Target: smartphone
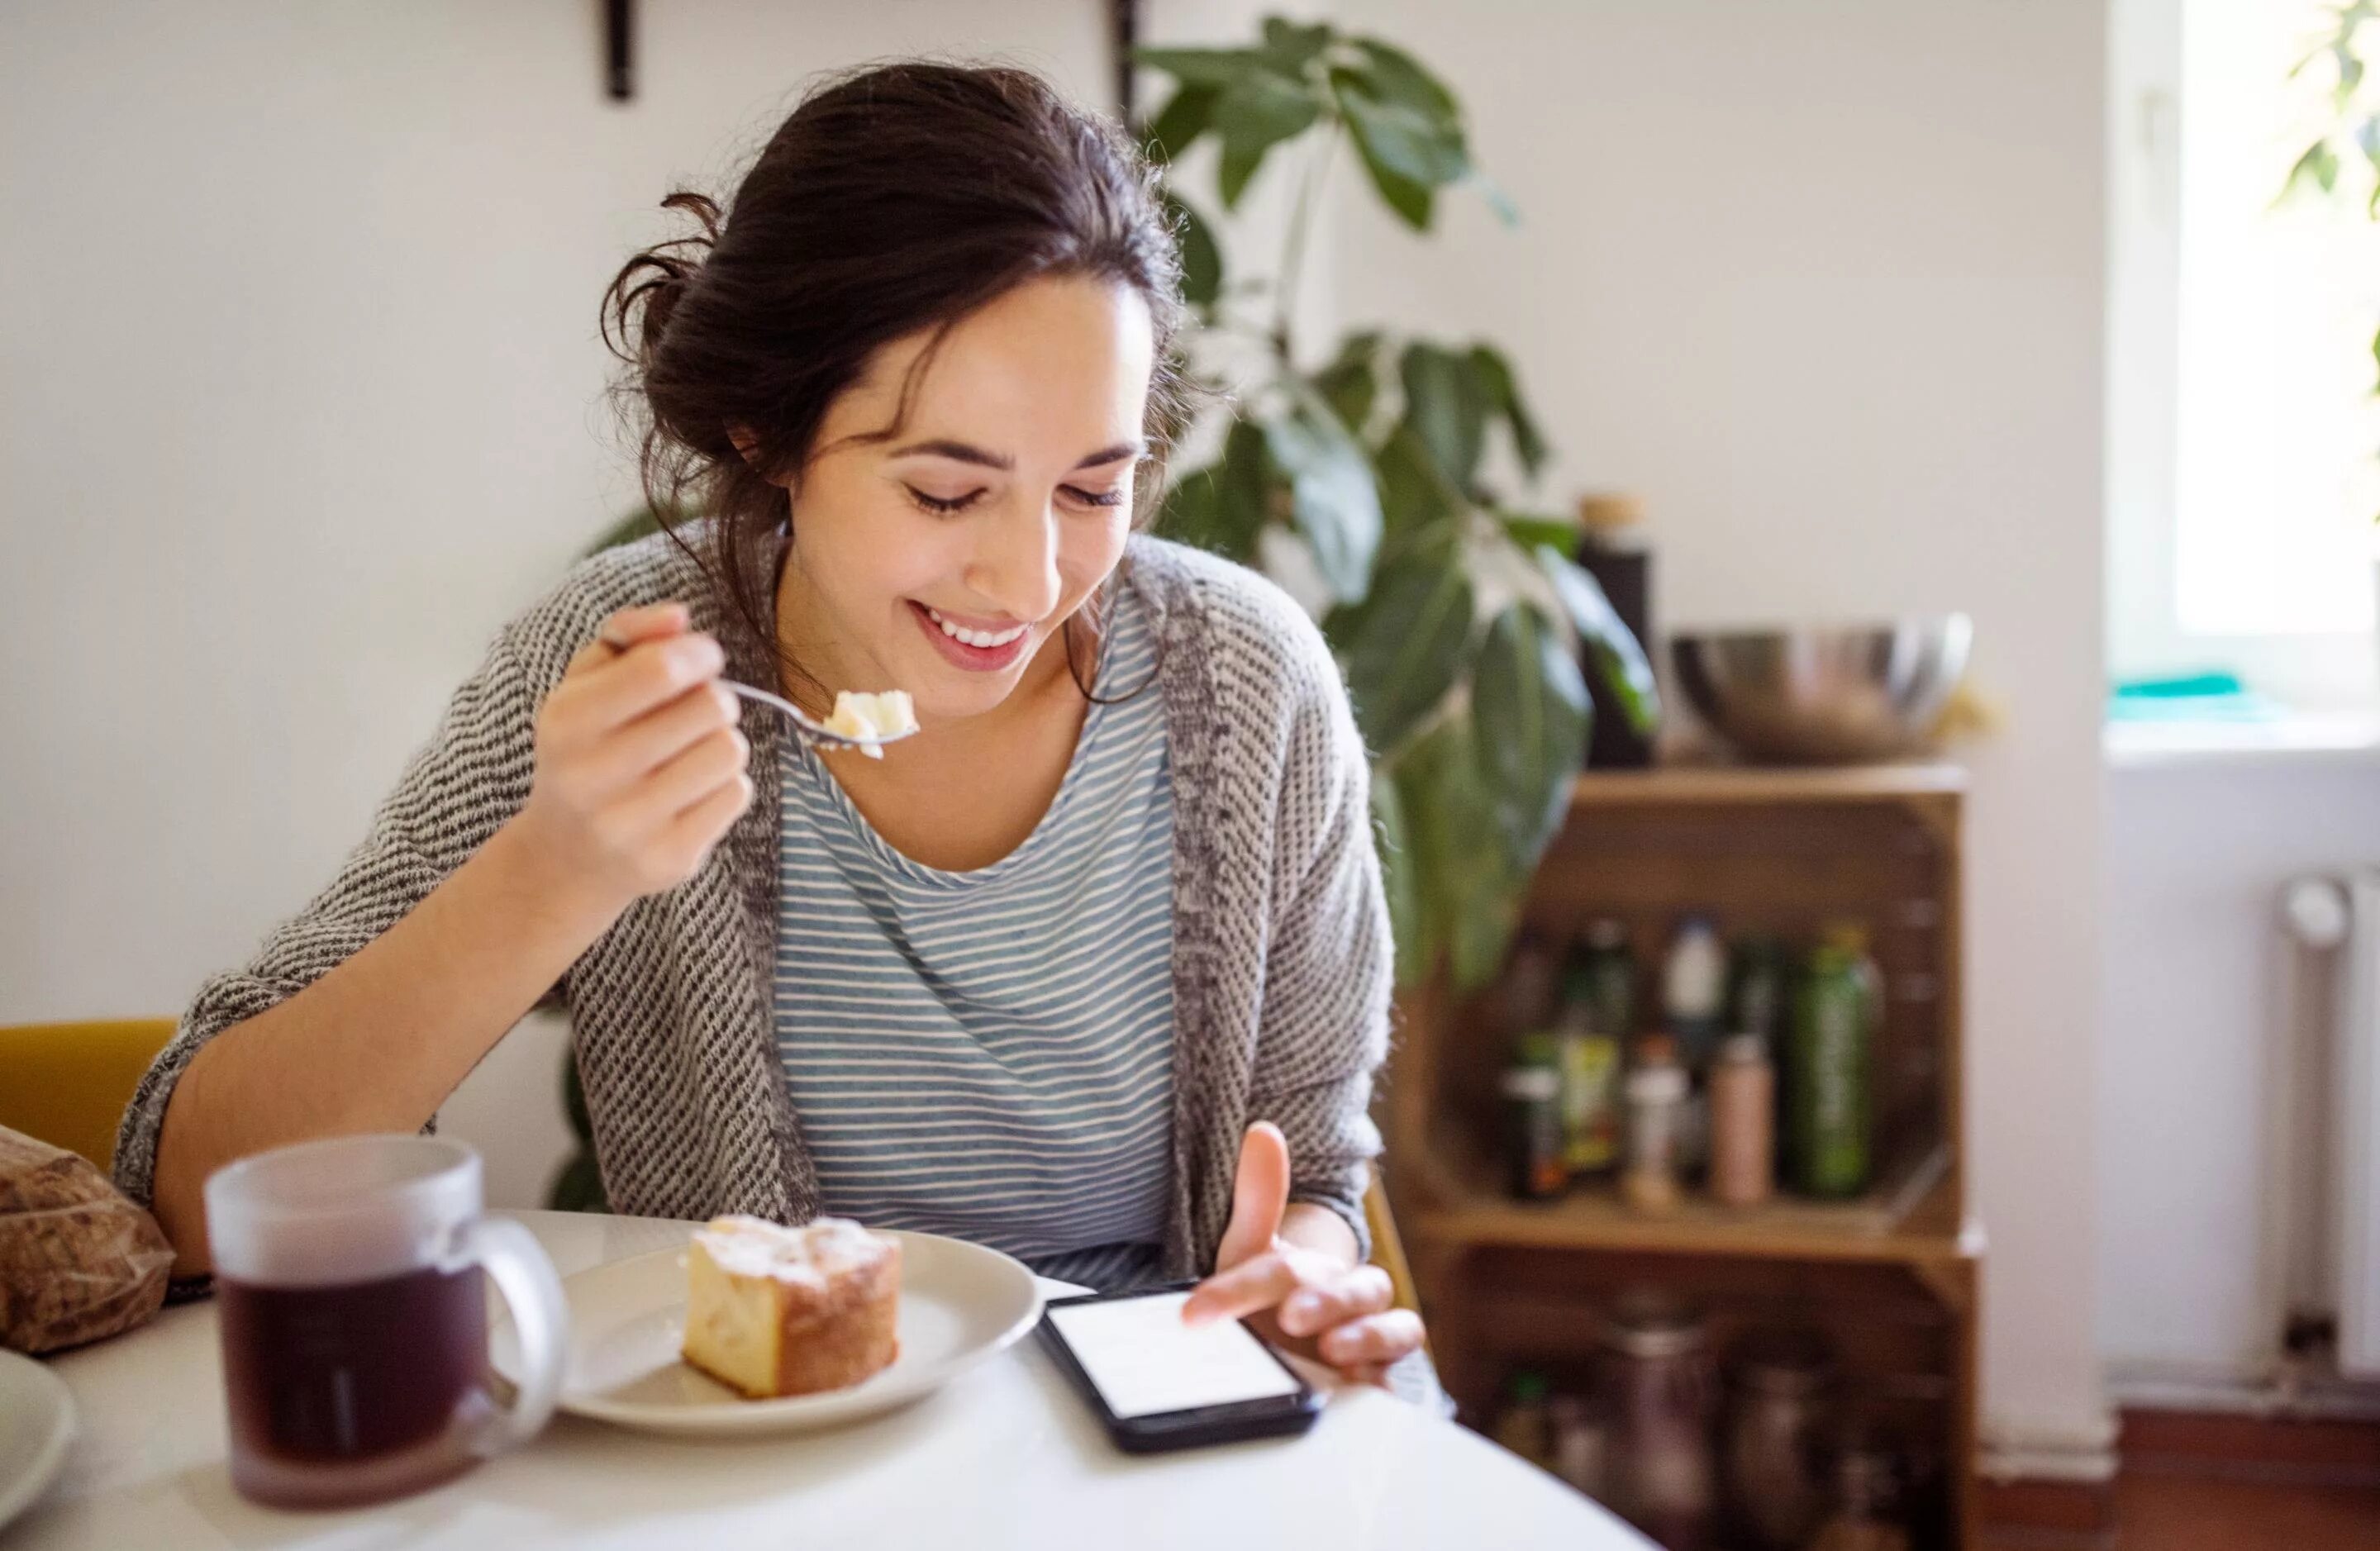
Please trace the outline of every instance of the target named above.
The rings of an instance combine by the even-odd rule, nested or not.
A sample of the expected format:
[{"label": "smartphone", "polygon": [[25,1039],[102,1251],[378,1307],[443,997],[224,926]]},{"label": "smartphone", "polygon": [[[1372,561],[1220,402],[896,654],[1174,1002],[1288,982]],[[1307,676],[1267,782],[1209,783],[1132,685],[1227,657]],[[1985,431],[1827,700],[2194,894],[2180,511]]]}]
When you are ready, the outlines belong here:
[{"label": "smartphone", "polygon": [[1184,1282],[1051,1301],[1038,1327],[1042,1340],[1077,1391],[1093,1409],[1120,1449],[1149,1453],[1245,1439],[1300,1434],[1311,1427],[1322,1400],[1245,1322],[1227,1319],[1193,1329],[1183,1323],[1181,1310],[1196,1283]]}]

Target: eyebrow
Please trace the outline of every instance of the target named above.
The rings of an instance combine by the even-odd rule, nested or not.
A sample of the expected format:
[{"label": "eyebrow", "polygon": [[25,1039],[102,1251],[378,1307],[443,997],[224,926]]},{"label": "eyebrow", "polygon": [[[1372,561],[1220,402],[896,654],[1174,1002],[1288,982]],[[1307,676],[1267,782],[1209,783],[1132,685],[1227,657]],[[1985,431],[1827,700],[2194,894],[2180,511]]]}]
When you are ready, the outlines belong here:
[{"label": "eyebrow", "polygon": [[[888,456],[933,455],[1007,472],[1014,470],[1014,458],[950,439],[935,439],[912,443],[892,451]],[[1078,471],[1142,456],[1147,451],[1147,442],[1137,439],[1106,447],[1086,456],[1074,467]]]}]

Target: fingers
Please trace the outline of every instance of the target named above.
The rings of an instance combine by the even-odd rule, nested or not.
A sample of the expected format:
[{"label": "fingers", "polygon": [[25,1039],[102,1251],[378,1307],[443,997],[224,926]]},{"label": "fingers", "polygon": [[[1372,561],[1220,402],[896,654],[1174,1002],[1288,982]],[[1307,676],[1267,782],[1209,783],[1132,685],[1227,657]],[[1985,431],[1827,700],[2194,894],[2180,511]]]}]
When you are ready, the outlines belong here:
[{"label": "fingers", "polygon": [[1277,1306],[1301,1286],[1301,1273],[1287,1256],[1275,1253],[1266,1254],[1208,1278],[1186,1300],[1182,1309],[1184,1320],[1192,1327],[1253,1315]]},{"label": "fingers", "polygon": [[628,826],[641,833],[651,833],[669,826],[682,814],[743,777],[748,786],[746,766],[749,752],[748,743],[739,730],[722,728],[692,743],[645,778],[627,806]]},{"label": "fingers", "polygon": [[644,641],[686,633],[690,627],[690,612],[683,602],[668,601],[621,610],[609,616],[599,630],[598,640],[623,652]]},{"label": "fingers", "polygon": [[1423,1341],[1423,1326],[1418,1315],[1408,1309],[1391,1309],[1342,1324],[1324,1333],[1318,1345],[1318,1353],[1334,1367],[1343,1370],[1366,1368],[1381,1369],[1420,1349]]},{"label": "fingers", "polygon": [[617,789],[660,767],[702,739],[739,726],[741,706],[731,693],[715,681],[690,690],[621,728],[589,754],[590,779],[606,790]]},{"label": "fingers", "polygon": [[662,706],[698,685],[716,679],[724,667],[724,651],[715,638],[703,634],[680,634],[643,642],[561,683],[548,703],[579,735],[597,736],[622,726]]},{"label": "fingers", "polygon": [[673,819],[671,841],[698,862],[722,836],[751,804],[755,789],[749,776],[739,771],[734,780],[717,789]]},{"label": "fingers", "polygon": [[1281,1229],[1291,1181],[1291,1162],[1285,1136],[1272,1121],[1259,1120],[1249,1127],[1245,1136],[1236,1174],[1232,1215],[1219,1245],[1215,1263],[1219,1270],[1228,1270],[1269,1251]]},{"label": "fingers", "polygon": [[594,636],[572,655],[565,677],[575,675],[609,662],[640,642],[686,631],[690,625],[690,613],[683,603],[667,602],[618,611],[606,618]]},{"label": "fingers", "polygon": [[1283,1334],[1294,1337],[1310,1336],[1388,1309],[1393,1302],[1393,1287],[1386,1272],[1371,1265],[1357,1266],[1329,1288],[1303,1288],[1290,1293],[1281,1304],[1277,1318]]}]

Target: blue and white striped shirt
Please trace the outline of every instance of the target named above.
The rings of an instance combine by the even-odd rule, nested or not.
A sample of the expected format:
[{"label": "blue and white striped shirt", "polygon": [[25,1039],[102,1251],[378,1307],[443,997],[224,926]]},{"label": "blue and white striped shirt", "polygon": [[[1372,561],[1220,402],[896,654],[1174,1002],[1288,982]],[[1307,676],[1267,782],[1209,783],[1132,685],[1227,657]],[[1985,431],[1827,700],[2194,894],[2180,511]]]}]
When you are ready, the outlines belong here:
[{"label": "blue and white striped shirt", "polygon": [[944,1233],[1013,1253],[1044,1274],[1106,1289],[1155,1276],[1170,1187],[1172,1118],[1172,801],[1165,724],[1148,621],[1132,588],[1115,589],[1097,690],[1059,794],[1019,849],[981,870],[953,873],[916,863],[883,842],[817,757],[795,749],[784,757],[774,1024],[778,1051],[828,1210],[878,1227]]}]

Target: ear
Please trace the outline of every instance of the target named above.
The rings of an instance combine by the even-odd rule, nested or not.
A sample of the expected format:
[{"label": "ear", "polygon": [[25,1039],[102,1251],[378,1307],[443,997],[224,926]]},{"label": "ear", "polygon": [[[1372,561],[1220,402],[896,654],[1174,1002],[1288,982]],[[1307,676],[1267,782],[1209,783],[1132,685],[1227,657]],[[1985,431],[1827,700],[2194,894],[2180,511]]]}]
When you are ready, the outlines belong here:
[{"label": "ear", "polygon": [[[727,429],[731,442],[748,465],[759,470],[758,438],[747,426],[731,423]],[[782,477],[770,477],[770,481],[790,491],[794,482],[791,476]]]}]

